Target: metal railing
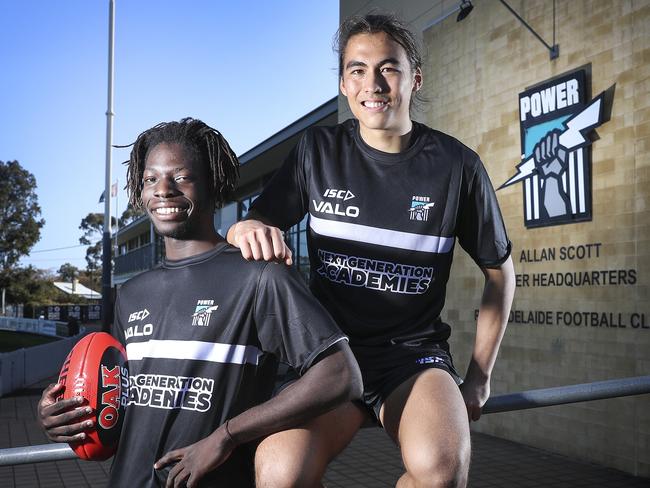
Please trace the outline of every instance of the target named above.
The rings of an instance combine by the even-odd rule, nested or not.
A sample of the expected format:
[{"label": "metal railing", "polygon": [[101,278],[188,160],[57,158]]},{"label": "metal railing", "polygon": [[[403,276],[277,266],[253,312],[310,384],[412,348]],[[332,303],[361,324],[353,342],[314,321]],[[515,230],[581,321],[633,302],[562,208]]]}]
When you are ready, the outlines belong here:
[{"label": "metal railing", "polygon": [[125,274],[137,271],[142,271],[150,269],[153,264],[153,245],[150,243],[136,249],[114,258],[115,264],[114,274]]},{"label": "metal railing", "polygon": [[[482,409],[483,414],[497,413],[573,403],[644,394],[650,393],[650,376],[642,376],[627,378],[532,390],[491,397]],[[14,465],[76,459],[76,455],[67,444],[46,444],[5,449],[0,449],[0,466]]]}]

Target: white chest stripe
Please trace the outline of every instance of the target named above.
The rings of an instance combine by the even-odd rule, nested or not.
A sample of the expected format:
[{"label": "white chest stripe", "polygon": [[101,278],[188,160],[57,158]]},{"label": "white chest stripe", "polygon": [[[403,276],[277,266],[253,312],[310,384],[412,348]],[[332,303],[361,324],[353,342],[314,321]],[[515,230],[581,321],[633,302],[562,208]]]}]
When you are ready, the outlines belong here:
[{"label": "white chest stripe", "polygon": [[432,253],[448,253],[453,249],[454,237],[443,237],[427,235],[391,230],[345,222],[333,221],[322,219],[310,214],[310,226],[313,231],[321,235],[353,241],[396,248]]},{"label": "white chest stripe", "polygon": [[257,365],[261,352],[258,348],[248,345],[238,345],[197,341],[165,340],[152,340],[144,342],[129,343],[126,347],[128,361],[149,358],[193,360],[200,360],[219,363],[240,364],[248,363]]}]

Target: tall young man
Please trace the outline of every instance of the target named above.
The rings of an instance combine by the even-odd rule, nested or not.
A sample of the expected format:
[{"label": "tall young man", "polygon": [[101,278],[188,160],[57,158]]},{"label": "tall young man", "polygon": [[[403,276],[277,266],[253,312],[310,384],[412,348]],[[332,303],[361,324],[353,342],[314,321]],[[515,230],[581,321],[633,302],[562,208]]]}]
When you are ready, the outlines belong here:
[{"label": "tall young man", "polygon": [[[179,122],[162,123],[142,133],[134,144],[128,166],[128,186],[131,204],[145,208],[157,232],[164,237],[166,256],[161,265],[128,281],[118,292],[113,333],[126,347],[130,373],[129,399],[120,442],[110,474],[110,486],[121,487],[187,486],[192,487],[243,487],[254,486],[252,460],[257,440],[280,430],[299,425],[361,395],[360,373],[345,338],[324,309],[314,300],[296,275],[280,264],[247,262],[214,231],[213,213],[235,186],[239,165],[226,140],[216,131],[197,119],[184,119]],[[39,405],[40,422],[53,442],[82,441],[93,422],[77,420],[89,412],[78,398],[55,402],[64,387],[53,384],[45,390]],[[276,360],[286,361],[303,374],[298,381],[271,398]],[[144,334],[137,335],[130,333],[137,325]]]},{"label": "tall young man", "polygon": [[[397,487],[449,487],[466,485],[470,455],[469,420],[477,420],[490,393],[490,378],[506,325],[514,290],[514,275],[509,242],[491,182],[477,154],[450,136],[410,120],[412,99],[422,85],[421,59],[412,33],[396,18],[380,14],[347,19],[338,34],[340,88],[356,118],[335,126],[309,128],[285,163],[252,206],[248,219],[230,228],[228,238],[247,259],[278,259],[290,263],[291,256],[280,234],[309,214],[308,244],[311,268],[311,290],[348,336],[363,375],[365,410],[350,403],[299,428],[267,437],[259,446],[256,469],[275,481],[269,487],[318,486],[328,462],[345,447],[370,411],[400,448],[406,470]],[[464,381],[455,370],[447,341],[452,328],[440,320],[456,239],[485,275],[474,350]],[[276,468],[285,457],[295,469],[290,473]]]}]

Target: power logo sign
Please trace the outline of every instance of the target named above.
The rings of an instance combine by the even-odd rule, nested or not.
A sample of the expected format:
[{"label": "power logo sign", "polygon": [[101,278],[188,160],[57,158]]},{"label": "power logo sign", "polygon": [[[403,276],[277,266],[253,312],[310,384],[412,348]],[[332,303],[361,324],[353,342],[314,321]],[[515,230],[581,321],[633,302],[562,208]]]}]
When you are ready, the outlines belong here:
[{"label": "power logo sign", "polygon": [[592,167],[589,147],[592,143],[593,130],[608,120],[614,86],[587,103],[586,84],[586,71],[582,69],[539,84],[519,94],[520,130],[522,161],[516,168],[516,173],[498,189],[522,182],[523,186],[524,219],[526,227],[541,227],[590,220],[592,216],[591,179]]}]

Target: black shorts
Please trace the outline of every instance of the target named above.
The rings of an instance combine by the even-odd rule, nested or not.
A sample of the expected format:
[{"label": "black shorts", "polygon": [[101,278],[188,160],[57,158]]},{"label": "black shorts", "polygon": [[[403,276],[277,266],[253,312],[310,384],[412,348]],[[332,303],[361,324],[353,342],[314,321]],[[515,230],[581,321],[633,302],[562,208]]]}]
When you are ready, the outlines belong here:
[{"label": "black shorts", "polygon": [[463,381],[453,366],[453,362],[447,341],[435,341],[428,339],[420,339],[399,343],[375,346],[357,346],[352,348],[361,370],[364,384],[363,404],[374,416],[378,422],[381,407],[392,392],[401,384],[419,372],[433,368],[443,369],[449,373],[459,386]]},{"label": "black shorts", "polygon": [[[452,358],[447,341],[440,341],[428,339],[416,339],[403,342],[384,345],[362,346],[352,346],[351,348],[358,362],[362,374],[364,387],[363,398],[357,403],[368,412],[374,422],[379,423],[379,414],[381,407],[392,392],[401,384],[419,372],[433,368],[442,369],[448,372],[459,386],[464,381],[454,367]],[[274,392],[274,396],[296,380],[300,376],[290,367],[283,375],[279,377]]]}]

